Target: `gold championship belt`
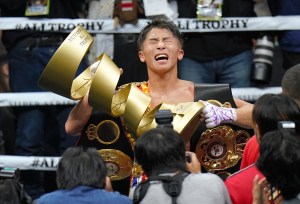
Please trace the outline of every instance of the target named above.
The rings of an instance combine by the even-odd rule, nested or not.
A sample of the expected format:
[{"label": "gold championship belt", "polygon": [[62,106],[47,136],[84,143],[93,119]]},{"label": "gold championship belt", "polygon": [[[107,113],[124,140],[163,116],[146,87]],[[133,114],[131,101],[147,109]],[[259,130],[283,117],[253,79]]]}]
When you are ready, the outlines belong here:
[{"label": "gold championship belt", "polygon": [[84,146],[91,146],[97,148],[102,157],[106,163],[108,174],[113,182],[114,181],[121,180],[129,176],[132,168],[133,162],[133,154],[131,146],[124,130],[121,122],[120,117],[113,117],[99,111],[94,111],[91,116],[88,122],[85,126],[83,130],[80,138],[78,144]]},{"label": "gold championship belt", "polygon": [[[191,136],[196,129],[200,122],[202,108],[205,107],[201,101],[196,102],[182,103],[175,105],[161,103],[151,111],[148,110],[151,98],[140,90],[134,83],[129,84],[116,92],[117,84],[121,74],[119,69],[105,53],[99,56],[96,60],[98,64],[96,71],[92,76],[89,67],[81,73],[75,79],[75,75],[80,63],[87,52],[93,41],[92,36],[81,26],[77,26],[67,37],[51,58],[40,77],[38,84],[40,87],[73,100],[79,100],[89,93],[88,103],[96,109],[100,110],[113,117],[117,117],[122,116],[122,120],[125,126],[131,131],[135,133],[137,137],[144,132],[157,126],[154,118],[156,110],[165,109],[170,109],[173,114],[173,127],[183,138],[185,143],[189,142]],[[101,128],[99,124],[96,124],[88,129],[88,138],[92,141],[96,141],[99,143],[113,143],[116,138],[111,140],[105,137],[109,135],[95,133]],[[118,162],[114,160],[110,157],[121,157],[128,161],[129,159],[121,153],[116,151],[109,150],[107,151],[102,151],[101,154],[106,163]],[[112,169],[111,177],[115,179],[121,179],[128,174],[121,171],[119,175],[112,172],[119,172]],[[117,167],[121,168],[121,164],[126,166],[122,169],[129,169],[129,165],[127,161],[126,164],[119,162],[120,166],[113,166],[113,169]],[[134,144],[135,140],[131,138],[130,142]]]},{"label": "gold championship belt", "polygon": [[250,137],[249,133],[244,130],[235,131],[230,126],[222,125],[211,129],[208,129],[202,133],[201,139],[199,141],[196,148],[196,153],[198,158],[201,163],[208,171],[212,172],[226,169],[231,167],[237,164],[242,157],[244,147],[246,143]]},{"label": "gold championship belt", "polygon": [[121,194],[128,195],[130,183],[130,177],[134,162],[132,161],[134,160],[133,149],[130,142],[131,135],[126,132],[123,125],[120,117],[113,117],[99,110],[93,109],[93,110],[89,119],[82,131],[77,145],[96,148],[103,159],[107,167],[107,175],[111,178],[112,184],[113,189],[121,193]]},{"label": "gold championship belt", "polygon": [[[206,130],[202,133],[200,138],[196,147],[196,154],[200,162],[205,169],[210,172],[214,173],[217,171],[224,170],[231,167],[235,166],[239,162],[242,157],[244,148],[246,144],[250,137],[249,133],[244,130],[235,130],[228,125],[220,125],[220,126]],[[231,108],[231,104],[227,102],[228,103],[222,104],[215,100],[211,100],[207,101],[215,105]],[[224,171],[221,173],[225,173]]]},{"label": "gold championship belt", "polygon": [[[200,124],[191,138],[191,151],[195,152],[203,168],[202,169],[203,172],[209,172],[217,174],[224,180],[233,173],[239,170],[240,163],[246,143],[249,140],[253,130],[245,129],[232,124],[223,124],[211,129],[207,129],[204,124]],[[217,106],[231,108],[236,108],[236,105],[232,96],[231,89],[229,84],[195,84],[195,100],[205,100]]]}]

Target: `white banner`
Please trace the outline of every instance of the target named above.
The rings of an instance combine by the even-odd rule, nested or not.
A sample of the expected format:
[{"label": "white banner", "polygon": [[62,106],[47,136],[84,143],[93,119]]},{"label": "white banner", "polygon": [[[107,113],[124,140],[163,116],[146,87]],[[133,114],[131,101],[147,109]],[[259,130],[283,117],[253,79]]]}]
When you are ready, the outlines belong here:
[{"label": "white banner", "polygon": [[[119,26],[116,30],[114,27],[114,23],[113,19],[99,19],[95,20],[89,19],[36,19],[12,17],[2,17],[0,20],[0,30],[21,30],[40,31],[71,32],[77,25],[82,24],[87,31],[91,33],[138,33],[147,23],[148,19],[139,19],[138,24],[125,24],[123,27]],[[252,17],[244,18],[246,17],[232,18],[223,18],[219,21],[202,21],[195,19],[180,18],[174,21],[179,27],[182,32],[213,32],[236,31],[257,31],[264,30],[262,31],[275,30],[300,30],[300,18],[299,14],[294,16],[261,17]]]},{"label": "white banner", "polygon": [[55,171],[57,167],[60,157],[48,157],[28,156],[14,156],[4,155],[0,155],[0,167],[2,168],[6,167],[17,168],[21,170],[38,170]]}]

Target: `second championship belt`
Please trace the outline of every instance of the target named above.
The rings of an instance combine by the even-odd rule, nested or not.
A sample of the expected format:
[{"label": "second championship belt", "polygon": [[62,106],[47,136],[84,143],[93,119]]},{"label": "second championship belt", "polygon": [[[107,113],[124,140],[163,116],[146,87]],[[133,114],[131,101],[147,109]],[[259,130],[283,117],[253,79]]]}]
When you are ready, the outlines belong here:
[{"label": "second championship belt", "polygon": [[[245,145],[252,134],[252,130],[242,128],[232,124],[226,123],[210,129],[206,128],[205,124],[201,124],[193,135],[190,142],[191,147],[191,151],[194,151],[203,167],[201,171],[205,171],[217,174],[223,179],[225,179],[231,174],[239,170],[240,163]],[[230,85],[228,84],[195,84],[195,101],[200,100],[206,100],[214,105],[231,108],[237,108],[233,98]]]}]

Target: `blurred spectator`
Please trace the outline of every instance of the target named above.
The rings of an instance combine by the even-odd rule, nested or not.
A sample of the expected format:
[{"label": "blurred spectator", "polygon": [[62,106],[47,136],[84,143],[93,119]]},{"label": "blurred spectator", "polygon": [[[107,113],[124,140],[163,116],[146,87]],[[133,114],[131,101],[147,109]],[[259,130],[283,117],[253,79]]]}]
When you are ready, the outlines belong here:
[{"label": "blurred spectator", "polygon": [[[260,156],[257,162],[257,167],[265,176],[270,186],[270,188],[274,188],[280,191],[282,196],[284,200],[282,204],[300,204],[300,170],[299,172],[300,164],[300,137],[298,133],[294,130],[281,129],[266,133],[262,138],[260,142]],[[295,121],[294,125],[298,126],[299,121]]]},{"label": "blurred spectator", "polygon": [[[10,155],[14,154],[15,136],[16,133],[15,128],[15,119],[12,108],[10,107],[1,107],[0,110],[0,154],[8,154]],[[7,52],[1,40],[2,32],[1,30],[0,33],[0,93],[10,92],[9,81],[9,70],[7,60]]]},{"label": "blurred spectator", "polygon": [[[299,106],[300,104],[300,95],[299,91],[300,83],[300,64],[299,64],[287,70],[284,74],[281,84],[283,94],[285,94],[291,97],[296,101]],[[256,127],[257,129],[256,134],[262,135],[267,132],[274,129],[276,126],[275,121],[271,128],[265,125],[265,121],[271,121],[276,119],[279,120],[286,120],[292,116],[287,112],[280,108],[269,112],[267,112],[269,105],[266,104],[265,107],[260,110],[260,113],[256,114],[256,119],[252,118],[257,123]],[[256,162],[259,155],[259,146],[257,141],[257,137],[252,137],[247,143],[245,147],[241,164],[240,169],[242,169]],[[292,109],[288,108],[286,109],[292,113]],[[262,117],[266,119],[263,120],[257,120]],[[283,110],[287,114],[282,114]]]},{"label": "blurred spectator", "polygon": [[[179,64],[179,78],[192,81],[196,83],[227,83],[234,87],[248,87],[251,85],[250,80],[251,68],[253,59],[253,55],[252,51],[253,45],[252,39],[256,37],[253,32],[215,32],[211,33],[186,33],[185,36],[184,48],[185,56]],[[255,1],[253,0],[224,0],[221,6],[222,6],[221,17],[255,17],[254,7]],[[202,1],[190,0],[177,0],[178,4],[178,8],[179,18],[196,18],[197,6]]]},{"label": "blurred spectator", "polygon": [[281,84],[283,94],[285,94],[293,98],[298,104],[300,107],[300,94],[299,90],[300,86],[300,64],[298,64],[288,69],[284,74]]},{"label": "blurred spectator", "polygon": [[[134,189],[133,197],[134,201],[137,199],[142,203],[179,203],[177,204],[186,203],[207,203],[231,203],[227,191],[221,178],[214,174],[208,173],[200,173],[200,164],[195,154],[191,152],[186,153],[185,145],[183,140],[178,133],[171,128],[163,128],[155,128],[148,131],[138,138],[135,147],[135,154],[136,160],[142,167],[147,176],[150,181],[144,197],[141,197],[144,187],[142,183]],[[182,174],[182,186],[177,186],[176,189],[180,189],[174,197],[169,196],[165,190],[164,182],[160,180],[155,180],[161,176],[171,176],[169,180],[181,174]],[[190,157],[190,161],[186,159],[186,155]],[[191,171],[188,175],[187,171]]]},{"label": "blurred spectator", "polygon": [[31,199],[27,196],[23,189],[23,187],[21,183],[17,180],[15,179],[7,178],[5,179],[1,178],[0,181],[0,203],[3,204],[29,204],[31,203]]},{"label": "blurred spectator", "polygon": [[[37,87],[37,82],[43,70],[56,50],[67,35],[62,33],[52,32],[51,33],[32,30],[21,31],[11,30],[7,30],[3,32],[2,40],[8,52],[9,77],[10,87],[12,92],[35,92],[46,91]],[[64,124],[70,111],[73,106],[25,106],[14,109],[16,116],[17,124],[16,147],[15,154],[25,156],[41,155],[45,154],[44,149],[56,151],[46,154],[59,155],[68,147],[74,145],[78,138],[67,135],[64,128]],[[7,17],[17,17],[46,18],[78,18],[78,14],[81,10],[81,6],[84,0],[76,1],[66,0],[30,1],[8,0],[0,0],[1,15]],[[42,172],[34,171],[23,171],[21,177],[24,187],[33,200],[37,198],[44,193]],[[44,144],[46,140],[47,136],[48,144]],[[57,145],[56,140],[59,141]]]},{"label": "blurred spectator", "polygon": [[[281,50],[282,54],[283,62],[282,67],[286,70],[293,66],[294,66],[299,63],[300,63],[300,30],[289,30],[287,31],[280,31],[276,33],[278,38],[279,46]],[[268,0],[268,4],[272,15],[275,16],[281,16],[300,15],[300,1],[298,0]]]},{"label": "blurred spectator", "polygon": [[116,192],[108,192],[112,191],[109,178],[107,176],[107,169],[103,160],[95,148],[69,147],[63,154],[59,162],[57,170],[57,182],[58,190],[44,195],[36,202],[39,204],[61,204],[70,203],[74,204],[89,203],[115,203],[130,204],[131,202],[129,198]]},{"label": "blurred spectator", "polygon": [[31,198],[30,198],[24,190],[23,187],[22,182],[21,184],[19,180],[20,176],[20,169],[16,168],[5,167],[0,169],[0,203],[3,204],[31,204],[32,202]]},{"label": "blurred spectator", "polygon": [[[269,94],[265,94],[258,99],[255,104],[253,110],[253,124],[256,134],[257,141],[261,140],[267,132],[272,131],[277,129],[278,125],[278,121],[288,121],[286,120],[300,121],[300,110],[297,104],[293,99],[288,96],[280,94],[279,95]],[[252,196],[253,180],[255,175],[259,175],[261,179],[264,177],[258,170],[256,166],[253,164],[236,173],[226,179],[225,183],[227,188],[229,192],[232,203],[252,204]]]}]

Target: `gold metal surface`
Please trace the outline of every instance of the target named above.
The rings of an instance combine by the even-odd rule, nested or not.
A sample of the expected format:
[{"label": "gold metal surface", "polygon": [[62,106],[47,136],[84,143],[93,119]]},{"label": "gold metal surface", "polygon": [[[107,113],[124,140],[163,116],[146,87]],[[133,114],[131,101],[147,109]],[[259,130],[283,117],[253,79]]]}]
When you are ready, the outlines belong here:
[{"label": "gold metal surface", "polygon": [[202,133],[199,141],[196,147],[196,154],[200,162],[205,168],[208,171],[213,172],[217,170],[223,170],[231,167],[237,164],[242,157],[243,151],[245,144],[250,137],[249,133],[245,131],[241,130],[237,131],[233,130],[230,126],[222,125],[224,126],[220,126],[210,129],[208,129]]},{"label": "gold metal surface", "polygon": [[83,72],[73,81],[78,67],[93,41],[92,36],[81,26],[77,26],[67,37],[52,57],[46,66],[38,82],[38,85],[43,88],[51,91],[62,96],[76,100],[83,97],[87,91],[91,80],[92,79],[88,68]]},{"label": "gold metal surface", "polygon": [[[89,125],[86,131],[88,139],[90,140],[94,140],[95,139],[102,144],[109,145],[115,143],[119,138],[120,134],[120,130],[118,126],[114,121],[110,120],[103,120],[96,126],[93,124],[89,124]],[[108,141],[110,137],[111,139],[112,140]]]},{"label": "gold metal surface", "polygon": [[129,156],[118,150],[114,149],[102,149],[97,151],[99,152],[99,153],[103,159],[106,165],[107,169],[107,174],[111,179],[113,181],[117,180],[121,180],[129,176],[131,173],[133,162]]}]

